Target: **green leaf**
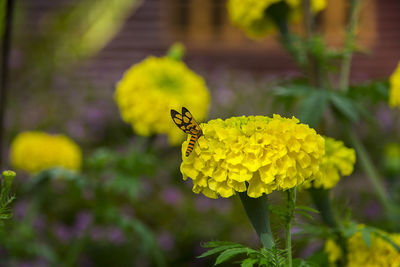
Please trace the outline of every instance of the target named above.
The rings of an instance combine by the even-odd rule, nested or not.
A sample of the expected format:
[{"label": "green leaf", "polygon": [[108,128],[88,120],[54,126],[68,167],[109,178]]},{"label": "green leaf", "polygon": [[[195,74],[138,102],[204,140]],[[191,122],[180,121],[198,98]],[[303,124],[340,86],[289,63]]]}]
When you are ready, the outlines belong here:
[{"label": "green leaf", "polygon": [[352,235],[358,231],[357,225],[355,224],[351,224],[351,225],[343,230],[343,233],[346,238],[348,238],[352,236]]},{"label": "green leaf", "polygon": [[247,253],[245,254],[247,254],[251,252],[251,249],[247,248],[234,248],[226,250],[223,252],[218,256],[214,265],[217,265],[222,263],[226,261],[239,254]]},{"label": "green leaf", "polygon": [[323,115],[328,102],[328,95],[326,91],[322,90],[316,90],[304,99],[300,107],[299,115],[300,121],[307,124],[311,127],[315,127],[319,122]]},{"label": "green leaf", "polygon": [[310,207],[301,205],[297,205],[299,206],[296,206],[296,210],[303,210],[309,212],[316,213],[320,213],[319,211]]},{"label": "green leaf", "polygon": [[297,211],[297,213],[302,215],[310,220],[314,220],[314,218],[309,214],[303,211]]},{"label": "green leaf", "polygon": [[368,248],[370,248],[372,243],[371,233],[368,228],[363,228],[362,231],[362,237],[364,241]]},{"label": "green leaf", "polygon": [[273,90],[273,94],[277,96],[286,97],[295,97],[304,96],[313,92],[314,90],[314,88],[306,86],[300,85],[289,85],[286,87],[278,87]]},{"label": "green leaf", "polygon": [[232,245],[227,245],[219,246],[207,251],[196,258],[202,258],[218,253],[229,249],[236,248],[243,248],[243,246],[239,244],[230,244]]},{"label": "green leaf", "polygon": [[389,235],[384,232],[383,232],[379,229],[372,227],[365,227],[369,229],[369,231],[373,233],[377,236],[383,239],[387,242],[391,244],[397,251],[398,252],[400,252],[400,246],[393,241],[390,237]]},{"label": "green leaf", "polygon": [[202,247],[206,248],[210,248],[222,246],[236,245],[243,246],[243,245],[236,243],[228,241],[209,241],[202,245]]},{"label": "green leaf", "polygon": [[352,99],[339,95],[336,93],[332,93],[331,92],[330,97],[331,102],[336,109],[349,120],[355,122],[359,120],[358,108],[355,104]]},{"label": "green leaf", "polygon": [[248,258],[244,260],[243,260],[241,264],[241,267],[252,267],[255,265],[253,264],[259,263],[259,259],[255,258]]}]

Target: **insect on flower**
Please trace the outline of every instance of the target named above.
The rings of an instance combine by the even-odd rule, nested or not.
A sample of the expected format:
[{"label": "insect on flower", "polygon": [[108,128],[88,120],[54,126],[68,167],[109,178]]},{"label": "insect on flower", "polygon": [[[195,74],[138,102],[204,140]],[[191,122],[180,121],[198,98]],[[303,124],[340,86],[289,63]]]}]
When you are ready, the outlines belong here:
[{"label": "insect on flower", "polygon": [[186,133],[191,135],[191,136],[186,153],[186,157],[188,157],[192,151],[196,142],[199,137],[203,135],[203,133],[199,125],[195,120],[190,112],[184,107],[182,107],[182,112],[181,114],[175,110],[171,109],[171,116],[175,124],[182,130]]}]

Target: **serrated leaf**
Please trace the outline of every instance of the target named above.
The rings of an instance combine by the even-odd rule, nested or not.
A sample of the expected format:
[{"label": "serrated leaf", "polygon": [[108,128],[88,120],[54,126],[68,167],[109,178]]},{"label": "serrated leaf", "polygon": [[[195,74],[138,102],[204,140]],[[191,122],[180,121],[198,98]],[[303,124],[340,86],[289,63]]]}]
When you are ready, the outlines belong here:
[{"label": "serrated leaf", "polygon": [[214,265],[217,265],[222,263],[226,261],[239,254],[248,253],[251,251],[249,248],[234,248],[226,250],[223,252],[218,256]]},{"label": "serrated leaf", "polygon": [[241,264],[241,267],[252,267],[255,265],[253,264],[259,263],[259,259],[253,258],[248,258],[244,260],[243,260]]},{"label": "serrated leaf", "polygon": [[323,115],[328,102],[327,92],[323,90],[318,90],[320,91],[315,91],[311,94],[306,97],[301,104],[299,114],[300,121],[307,124],[311,127],[315,127],[319,122]]},{"label": "serrated leaf", "polygon": [[353,101],[349,98],[339,95],[335,93],[330,93],[330,98],[331,102],[336,109],[343,115],[351,121],[355,122],[359,120],[359,116],[357,107]]},{"label": "serrated leaf", "polygon": [[370,248],[372,243],[372,240],[371,233],[368,228],[363,228],[362,231],[362,237],[364,241],[368,248]]},{"label": "serrated leaf", "polygon": [[398,252],[400,252],[400,246],[393,241],[390,237],[390,236],[378,229],[371,227],[366,227],[368,228],[370,232],[372,232],[377,236],[378,236],[383,239],[387,242],[391,244],[397,251]]},{"label": "serrated leaf", "polygon": [[319,211],[310,207],[301,205],[297,205],[299,206],[296,206],[296,210],[302,210],[315,213],[320,213]]},{"label": "serrated leaf", "polygon": [[203,258],[220,252],[224,251],[228,249],[235,248],[239,248],[243,247],[239,244],[230,244],[232,245],[227,245],[219,246],[205,252],[196,258]]}]

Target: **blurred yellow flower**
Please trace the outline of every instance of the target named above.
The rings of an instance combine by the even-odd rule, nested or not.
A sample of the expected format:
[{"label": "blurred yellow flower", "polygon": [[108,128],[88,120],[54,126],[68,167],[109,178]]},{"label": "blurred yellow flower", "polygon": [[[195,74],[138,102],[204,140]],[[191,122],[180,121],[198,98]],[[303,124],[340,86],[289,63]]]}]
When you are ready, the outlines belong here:
[{"label": "blurred yellow flower", "polygon": [[80,148],[76,143],[66,136],[62,135],[53,135],[37,131],[33,131],[29,132],[22,132],[14,139],[11,145],[10,157],[12,165],[16,168],[24,170],[32,174],[53,167],[63,167],[63,168],[75,171],[80,169],[82,160],[82,153]]},{"label": "blurred yellow flower", "polygon": [[342,251],[340,247],[331,239],[328,239],[325,244],[324,251],[328,254],[328,258],[330,263],[333,263],[339,260],[342,256]]},{"label": "blurred yellow flower", "polygon": [[285,190],[296,186],[310,179],[319,172],[319,167],[324,154],[324,139],[305,124],[300,124],[296,118],[283,118],[277,114],[271,118],[262,116],[234,117],[225,120],[217,119],[201,124],[203,135],[199,139],[192,153],[188,157],[184,156],[190,137],[182,145],[182,158],[181,171],[185,180],[189,177],[193,180],[193,192],[202,193],[209,198],[229,197],[238,192],[247,191],[248,196],[256,198],[260,197],[263,193],[268,194],[275,190]]},{"label": "blurred yellow flower", "polygon": [[[347,257],[347,267],[396,267],[400,266],[400,253],[387,241],[373,233],[371,233],[371,245],[369,248],[363,238],[361,230],[366,226],[360,225],[358,227],[360,231],[358,231],[347,240],[347,248],[348,252]],[[337,249],[339,249],[336,244],[336,250],[334,247],[328,240],[325,246],[325,252],[327,252],[330,262],[333,263],[338,259]],[[394,233],[396,234],[387,234],[393,242],[400,246],[400,234]]]},{"label": "blurred yellow flower", "polygon": [[[299,19],[301,15],[301,0],[229,0],[227,4],[230,19],[233,24],[241,29],[250,37],[259,38],[271,33],[275,29],[275,25],[270,17],[267,15],[266,10],[273,5],[281,3],[284,4],[281,8],[289,8],[289,18],[291,21],[295,21]],[[311,5],[312,11],[316,13],[326,8],[326,0],[311,0]]]},{"label": "blurred yellow flower", "polygon": [[399,63],[396,69],[389,79],[390,84],[389,95],[389,106],[393,108],[395,107],[399,107],[400,109],[400,63]]},{"label": "blurred yellow flower", "polygon": [[209,92],[203,79],[192,71],[181,61],[172,59],[168,57],[157,58],[155,57],[148,57],[147,59],[133,66],[126,72],[121,80],[117,85],[115,95],[115,99],[118,105],[123,120],[131,125],[136,133],[140,135],[147,136],[154,134],[167,134],[170,144],[179,144],[184,138],[184,133],[171,123],[170,110],[175,109],[180,110],[182,106],[189,107],[193,115],[200,121],[205,119],[207,114],[210,100]]},{"label": "blurred yellow flower", "polygon": [[334,139],[329,137],[324,137],[325,141],[325,155],[322,160],[322,163],[320,167],[320,173],[316,175],[314,180],[304,184],[305,189],[311,187],[329,189],[335,186],[339,181],[342,176],[346,176],[350,175],[353,171],[354,166],[356,159],[356,154],[354,149],[344,146],[343,142]]}]

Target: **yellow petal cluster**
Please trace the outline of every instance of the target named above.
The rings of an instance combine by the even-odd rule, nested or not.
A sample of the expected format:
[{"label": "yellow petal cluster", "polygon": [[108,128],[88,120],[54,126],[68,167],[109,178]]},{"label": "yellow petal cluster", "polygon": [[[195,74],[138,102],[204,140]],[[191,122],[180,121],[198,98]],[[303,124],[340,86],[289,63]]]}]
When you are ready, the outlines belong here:
[{"label": "yellow petal cluster", "polygon": [[[266,11],[271,5],[283,2],[287,4],[291,11],[290,16],[291,20],[297,20],[301,12],[301,0],[229,0],[227,4],[230,19],[233,24],[243,30],[248,36],[257,38],[262,37],[272,32],[275,26],[271,19],[266,15]],[[311,0],[311,5],[312,11],[316,13],[322,10],[326,7],[326,0]]]},{"label": "yellow petal cluster", "polygon": [[273,118],[261,116],[235,117],[224,120],[220,119],[212,120],[207,123],[201,124],[203,135],[199,139],[192,153],[186,158],[185,153],[190,137],[182,144],[182,158],[181,171],[185,180],[189,177],[193,180],[193,192],[202,193],[209,198],[215,198],[219,195],[226,198],[231,196],[238,192],[247,191],[248,196],[256,198],[276,190],[286,190],[313,178],[319,171],[319,167],[324,154],[324,139],[306,124],[300,124],[296,118],[285,118],[274,114]]},{"label": "yellow petal cluster", "polygon": [[133,66],[127,71],[117,85],[115,95],[115,99],[117,103],[123,120],[131,125],[136,133],[140,135],[147,136],[154,134],[166,134],[171,144],[177,144],[182,141],[185,135],[171,122],[170,111],[172,109],[181,110],[182,106],[190,108],[191,113],[195,116],[196,120],[200,121],[205,119],[207,114],[210,100],[210,95],[203,78],[197,75],[186,66],[183,62],[166,57],[159,58],[155,57],[148,57],[147,59]]},{"label": "yellow petal cluster", "polygon": [[[347,257],[348,262],[347,267],[400,267],[400,254],[389,242],[372,233],[371,244],[370,248],[365,242],[360,231],[358,231],[347,240],[347,248],[348,252]],[[327,242],[325,246],[325,250],[331,263],[334,263],[338,258],[337,251],[340,250],[338,246],[331,245]],[[393,242],[400,246],[400,234],[396,233],[394,234],[387,234]],[[359,225],[360,230],[365,226]]]},{"label": "yellow petal cluster", "polygon": [[36,131],[31,131],[29,132],[23,132],[16,136],[11,145],[10,158],[12,165],[17,169],[21,169],[33,174],[46,169],[54,167],[63,167],[63,168],[75,171],[80,169],[82,160],[82,153],[80,148],[76,143],[66,136],[58,134],[56,135],[52,135],[47,133]]},{"label": "yellow petal cluster", "polygon": [[393,108],[395,107],[399,107],[400,109],[400,63],[399,63],[396,69],[389,79],[390,84],[389,95],[389,106]]},{"label": "yellow petal cluster", "polygon": [[356,154],[353,148],[347,148],[342,141],[339,141],[329,137],[324,137],[325,141],[325,154],[322,160],[320,168],[320,172],[313,181],[305,183],[303,187],[307,188],[311,187],[329,189],[335,186],[339,181],[342,176],[348,176],[353,172],[354,166],[356,159]]},{"label": "yellow petal cluster", "polygon": [[328,239],[325,243],[324,251],[327,253],[329,262],[331,263],[335,263],[336,262],[343,256],[341,248],[331,239]]}]

